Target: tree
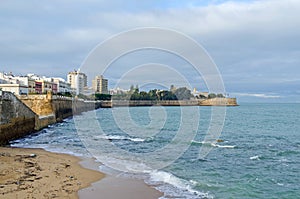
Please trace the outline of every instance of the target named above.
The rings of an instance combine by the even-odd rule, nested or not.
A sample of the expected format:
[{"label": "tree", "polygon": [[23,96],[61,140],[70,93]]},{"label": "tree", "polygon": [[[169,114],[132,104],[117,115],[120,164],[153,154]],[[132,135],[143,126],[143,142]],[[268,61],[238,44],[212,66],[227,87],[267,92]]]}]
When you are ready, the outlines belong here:
[{"label": "tree", "polygon": [[141,91],[140,94],[140,100],[150,100],[150,98],[149,93],[145,92],[146,91]]},{"label": "tree", "polygon": [[211,92],[208,96],[208,99],[216,98],[216,94],[212,93]]},{"label": "tree", "polygon": [[177,100],[177,98],[175,94],[170,91],[162,90],[164,91],[161,91],[157,92],[158,100]]},{"label": "tree", "polygon": [[176,96],[178,100],[190,100],[191,96],[192,97],[194,96],[192,95],[190,90],[185,87],[181,87],[181,88],[176,89],[174,93]]},{"label": "tree", "polygon": [[218,95],[217,93],[217,98],[225,98],[225,96],[224,95],[219,93]]},{"label": "tree", "polygon": [[131,93],[130,100],[140,100],[140,96],[139,93],[135,92],[132,94]]},{"label": "tree", "polygon": [[147,93],[149,94],[149,99],[152,100],[158,100],[157,89],[153,89],[155,90],[151,90]]},{"label": "tree", "polygon": [[207,99],[207,97],[205,95],[201,94],[200,93],[198,97],[197,95],[198,98],[203,99]]},{"label": "tree", "polygon": [[95,100],[111,100],[111,98],[112,96],[108,94],[98,94],[98,93],[93,96],[95,96]]}]

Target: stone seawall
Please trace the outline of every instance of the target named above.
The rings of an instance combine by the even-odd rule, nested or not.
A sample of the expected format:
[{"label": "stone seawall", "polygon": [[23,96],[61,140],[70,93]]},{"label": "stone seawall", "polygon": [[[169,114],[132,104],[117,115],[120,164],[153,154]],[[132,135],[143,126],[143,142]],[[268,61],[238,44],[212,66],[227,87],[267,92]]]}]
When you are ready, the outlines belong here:
[{"label": "stone seawall", "polygon": [[66,118],[83,112],[92,110],[96,109],[100,107],[99,103],[95,103],[94,101],[85,101],[81,99],[76,99],[68,97],[55,96],[50,93],[44,95],[36,95],[20,96],[21,101],[25,104],[39,116],[37,120],[35,130],[39,130],[49,125],[54,123],[59,122]]},{"label": "stone seawall", "polygon": [[212,99],[207,99],[200,102],[200,106],[238,106],[236,99],[237,98],[214,98]]},{"label": "stone seawall", "polygon": [[75,114],[96,109],[100,107],[100,103],[96,103],[93,101],[86,101],[79,99],[70,98],[64,97],[54,96],[50,93],[46,95],[37,95],[19,96],[17,97],[11,93],[7,92],[3,92],[3,94],[0,99],[0,104],[1,117],[0,124],[0,145],[8,143],[8,141],[22,137],[31,133],[39,130],[57,122],[61,122],[62,120]]},{"label": "stone seawall", "polygon": [[33,132],[35,127],[35,122],[37,115],[29,108],[20,101],[16,96],[9,92],[3,92],[0,98],[0,113],[1,117],[0,124],[0,145],[8,143],[8,141],[27,135],[29,132]]},{"label": "stone seawall", "polygon": [[105,108],[118,107],[123,107],[128,106],[132,107],[137,106],[237,106],[236,98],[213,98],[215,99],[197,100],[165,100],[161,101],[141,100],[122,100],[102,101],[101,103],[101,107]]},{"label": "stone seawall", "polygon": [[114,107],[133,106],[131,107],[138,106],[197,106],[199,105],[199,101],[197,100],[168,100],[160,101],[142,100],[129,100],[131,101],[125,100],[114,100],[110,101],[102,102],[102,107]]}]

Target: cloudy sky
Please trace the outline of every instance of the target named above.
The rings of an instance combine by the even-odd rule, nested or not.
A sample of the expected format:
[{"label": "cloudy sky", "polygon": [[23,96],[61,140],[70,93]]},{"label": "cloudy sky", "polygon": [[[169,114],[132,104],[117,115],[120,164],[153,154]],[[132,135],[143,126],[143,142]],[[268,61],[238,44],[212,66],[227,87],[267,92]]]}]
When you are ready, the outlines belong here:
[{"label": "cloudy sky", "polygon": [[[243,101],[272,102],[300,102],[300,0],[262,0],[258,1],[246,0],[233,1],[219,0],[204,1],[190,0],[168,0],[158,1],[130,0],[126,1],[116,0],[107,1],[101,0],[53,0],[49,1],[31,0],[24,1],[18,0],[2,0],[0,6],[0,70],[6,72],[12,72],[17,75],[21,74],[34,73],[41,75],[66,77],[67,72],[79,68],[92,50],[100,43],[116,34],[136,28],[149,27],[155,27],[174,30],[186,35],[201,44],[211,57],[217,66],[224,81],[225,88],[227,92]],[[104,74],[110,81],[110,86],[114,87],[120,77],[128,76],[132,82],[124,81],[124,88],[128,83],[143,84],[140,80],[145,79],[167,79],[174,74],[164,70],[158,71],[157,66],[148,63],[157,63],[174,67],[187,78],[190,84],[198,89],[205,89],[203,81],[183,62],[167,53],[150,50],[142,52],[137,52],[121,58]],[[125,73],[133,66],[139,65],[147,66],[137,71],[139,77],[133,77]],[[181,82],[174,82],[175,85],[180,86]],[[120,66],[124,66],[121,71]]]}]

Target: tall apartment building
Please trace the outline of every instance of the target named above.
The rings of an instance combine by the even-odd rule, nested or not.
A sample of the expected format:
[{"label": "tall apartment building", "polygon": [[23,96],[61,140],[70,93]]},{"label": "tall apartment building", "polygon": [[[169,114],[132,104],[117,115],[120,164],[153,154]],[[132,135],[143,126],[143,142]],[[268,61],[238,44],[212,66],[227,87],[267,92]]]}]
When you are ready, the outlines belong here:
[{"label": "tall apartment building", "polygon": [[84,73],[74,70],[76,71],[70,72],[69,71],[67,78],[67,82],[71,85],[71,89],[73,89],[76,93],[76,95],[81,94],[84,92],[84,88],[87,87],[87,77]]},{"label": "tall apartment building", "polygon": [[94,80],[92,82],[92,87],[96,94],[97,93],[103,94],[107,94],[109,93],[108,90],[108,80],[106,79],[101,75],[100,76],[96,76]]}]

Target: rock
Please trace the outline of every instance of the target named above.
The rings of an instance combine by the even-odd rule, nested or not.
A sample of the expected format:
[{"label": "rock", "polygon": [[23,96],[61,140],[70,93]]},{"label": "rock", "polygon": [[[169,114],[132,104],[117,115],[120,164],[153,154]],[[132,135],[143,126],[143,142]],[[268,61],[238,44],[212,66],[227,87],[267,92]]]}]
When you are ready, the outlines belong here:
[{"label": "rock", "polygon": [[29,157],[34,158],[38,156],[35,154],[30,154]]}]

